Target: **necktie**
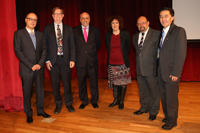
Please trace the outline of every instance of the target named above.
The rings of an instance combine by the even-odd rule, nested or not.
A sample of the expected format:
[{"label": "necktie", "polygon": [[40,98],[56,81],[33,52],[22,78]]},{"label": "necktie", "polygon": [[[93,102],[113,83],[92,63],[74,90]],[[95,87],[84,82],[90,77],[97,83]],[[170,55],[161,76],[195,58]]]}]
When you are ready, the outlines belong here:
[{"label": "necktie", "polygon": [[139,50],[141,50],[143,45],[142,46],[143,43],[144,33],[142,33],[141,42],[140,40],[139,46]]},{"label": "necktie", "polygon": [[162,48],[163,40],[165,33],[163,30],[162,35],[162,36],[160,44],[160,50]]},{"label": "necktie", "polygon": [[31,32],[32,36],[34,33],[32,29]]},{"label": "necktie", "polygon": [[59,53],[63,53],[63,50],[62,41],[61,31],[58,24],[57,26],[57,39],[58,51]]},{"label": "necktie", "polygon": [[86,44],[87,42],[87,37],[88,39],[86,30],[87,29],[85,26],[84,31],[84,37]]}]

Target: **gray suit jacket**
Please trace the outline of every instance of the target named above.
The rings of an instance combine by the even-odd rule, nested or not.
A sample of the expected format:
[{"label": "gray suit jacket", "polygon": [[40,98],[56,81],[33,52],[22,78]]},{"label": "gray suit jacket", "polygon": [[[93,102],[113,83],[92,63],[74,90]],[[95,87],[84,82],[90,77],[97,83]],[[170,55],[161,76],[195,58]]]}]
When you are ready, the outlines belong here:
[{"label": "gray suit jacket", "polygon": [[15,53],[19,60],[19,75],[22,76],[29,76],[34,74],[32,70],[32,68],[35,64],[39,64],[41,67],[40,71],[39,69],[38,72],[39,74],[43,74],[44,72],[44,65],[46,54],[46,45],[44,37],[42,32],[38,31],[35,31],[36,41],[36,51],[34,48],[33,43],[29,34],[25,28],[20,30],[19,30],[14,33],[14,47]]},{"label": "gray suit jacket", "polygon": [[176,82],[179,82],[184,64],[186,56],[187,46],[187,39],[185,30],[183,28],[179,27],[172,23],[168,32],[163,43],[162,47],[160,51],[160,59],[161,75],[164,82],[171,82],[171,80],[169,77],[170,75],[179,77],[179,80]]},{"label": "gray suit jacket", "polygon": [[160,31],[154,30],[150,28],[149,27],[149,31],[148,31],[142,47],[141,51],[139,51],[138,41],[139,35],[139,33],[134,34],[133,37],[133,45],[135,49],[136,57],[136,71],[137,75],[148,76],[156,76],[157,60],[157,52],[160,36]]}]

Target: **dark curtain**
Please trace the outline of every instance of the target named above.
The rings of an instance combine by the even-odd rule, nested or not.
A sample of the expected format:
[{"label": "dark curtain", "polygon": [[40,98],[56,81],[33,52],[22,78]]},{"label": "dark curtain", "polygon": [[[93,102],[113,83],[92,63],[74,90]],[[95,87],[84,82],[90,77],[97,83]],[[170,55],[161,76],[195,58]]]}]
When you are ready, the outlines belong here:
[{"label": "dark curtain", "polygon": [[14,53],[13,40],[14,35],[14,31],[17,30],[16,15],[16,13],[15,0],[1,0],[0,7],[1,16],[0,19],[1,24],[0,37],[0,107],[1,109],[5,109],[7,111],[22,111],[23,109],[23,101],[22,88],[20,76],[19,77],[18,70],[19,62]]},{"label": "dark curtain", "polygon": [[[162,30],[158,17],[159,10],[163,7],[172,7],[172,0],[33,0],[16,0],[17,14],[17,22],[18,30],[25,27],[24,17],[25,18],[27,13],[32,12],[36,13],[39,19],[36,29],[43,31],[44,26],[53,22],[52,16],[52,12],[51,12],[54,7],[58,6],[64,9],[64,23],[69,25],[73,27],[80,25],[79,18],[79,14],[85,11],[90,14],[91,20],[90,24],[95,26],[99,28],[101,35],[101,46],[98,51],[99,65],[99,78],[107,78],[107,69],[106,64],[107,54],[107,50],[105,46],[105,35],[107,31],[106,22],[107,18],[113,15],[121,15],[124,19],[124,30],[130,31],[131,39],[131,44],[132,44],[132,35],[138,32],[136,25],[137,18],[142,15],[146,16],[150,22],[150,27],[158,30]],[[198,52],[200,45],[196,44],[188,44],[188,49],[186,61],[183,72],[182,77],[182,81],[200,81],[200,75],[199,77],[200,71],[196,68],[200,67],[199,60],[200,56]],[[131,74],[132,78],[136,78],[135,63],[135,52],[133,46],[131,45],[130,51],[129,55],[130,65]],[[72,70],[72,78],[76,78],[76,70],[74,67]],[[49,77],[50,76],[48,71],[46,68],[45,77]],[[197,66],[192,64],[197,63]]]}]

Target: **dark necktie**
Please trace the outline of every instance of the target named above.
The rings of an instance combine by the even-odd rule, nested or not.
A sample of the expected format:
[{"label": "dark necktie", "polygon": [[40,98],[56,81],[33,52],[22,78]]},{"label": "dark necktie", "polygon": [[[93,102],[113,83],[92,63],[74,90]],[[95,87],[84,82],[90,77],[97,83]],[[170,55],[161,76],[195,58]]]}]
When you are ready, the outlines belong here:
[{"label": "dark necktie", "polygon": [[58,51],[59,53],[63,53],[63,50],[62,41],[61,31],[58,24],[57,26],[57,39]]},{"label": "dark necktie", "polygon": [[139,45],[139,50],[141,50],[143,45],[141,44],[143,44],[144,34],[143,32],[142,35]]}]

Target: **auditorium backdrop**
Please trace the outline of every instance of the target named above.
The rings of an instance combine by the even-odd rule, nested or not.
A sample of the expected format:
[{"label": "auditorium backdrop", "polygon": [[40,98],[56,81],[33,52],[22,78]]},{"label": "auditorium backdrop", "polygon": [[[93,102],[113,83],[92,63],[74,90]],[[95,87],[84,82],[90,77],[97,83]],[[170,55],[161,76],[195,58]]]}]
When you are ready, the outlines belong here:
[{"label": "auditorium backdrop", "polygon": [[[107,33],[107,29],[106,22],[107,18],[114,15],[118,15],[124,17],[124,30],[130,31],[131,39],[131,43],[132,44],[132,35],[138,32],[136,25],[137,18],[142,15],[146,16],[150,23],[150,27],[158,30],[162,30],[158,17],[159,10],[163,7],[172,7],[172,0],[0,0],[1,3],[0,6],[1,15],[0,20],[2,28],[1,27],[0,50],[0,108],[3,108],[8,111],[19,110],[23,110],[23,98],[21,90],[21,82],[20,78],[18,74],[18,60],[14,54],[13,45],[13,36],[15,30],[24,28],[25,24],[24,20],[26,16],[29,12],[34,12],[38,17],[38,23],[36,27],[37,30],[43,31],[44,26],[53,22],[52,15],[52,9],[57,6],[58,6],[64,9],[64,23],[73,27],[80,25],[79,17],[82,12],[89,12],[91,20],[90,24],[99,28],[101,37],[101,46],[98,51],[99,65],[98,78],[107,78],[107,69],[106,64],[107,54],[107,50],[105,46],[105,34]],[[187,54],[186,61],[184,66],[181,81],[200,81],[200,60],[200,42],[196,43],[188,43]],[[132,78],[136,78],[135,63],[135,52],[133,46],[131,45],[130,50],[129,56],[131,76]],[[77,77],[75,67],[72,70],[72,79]],[[45,71],[45,77],[51,77],[47,69]]]}]

